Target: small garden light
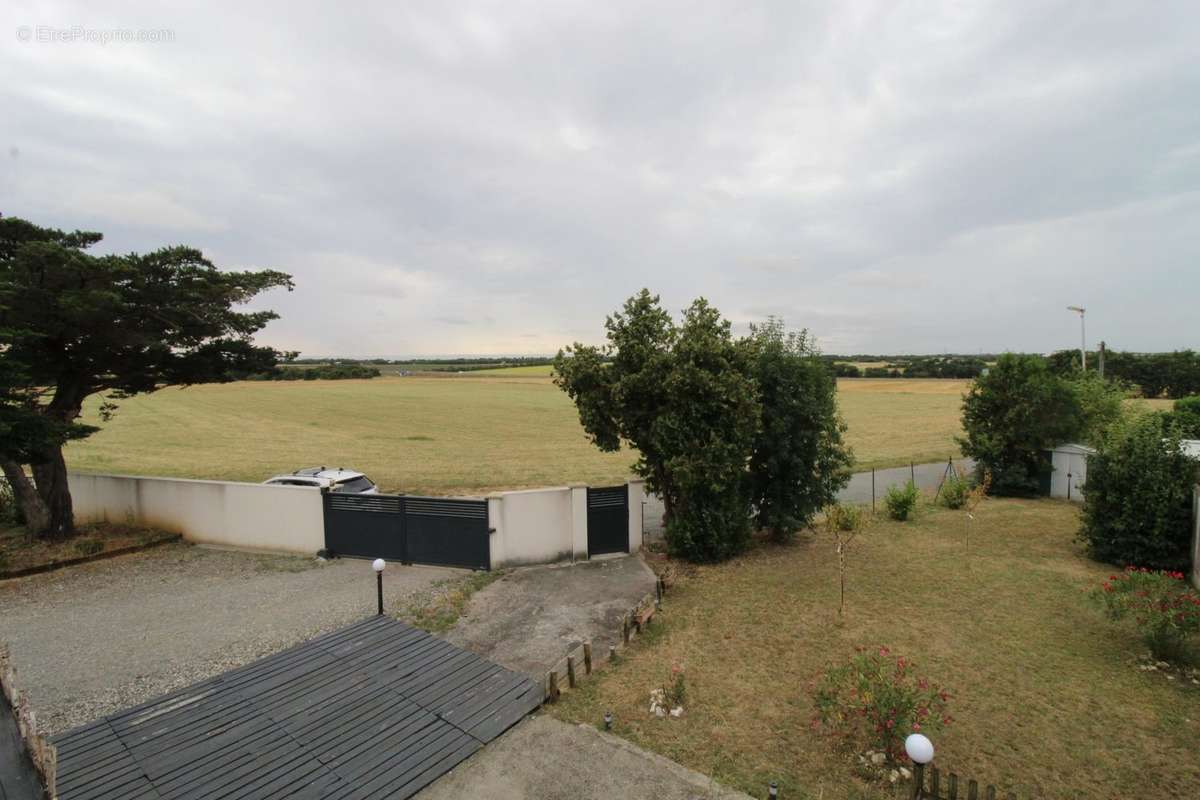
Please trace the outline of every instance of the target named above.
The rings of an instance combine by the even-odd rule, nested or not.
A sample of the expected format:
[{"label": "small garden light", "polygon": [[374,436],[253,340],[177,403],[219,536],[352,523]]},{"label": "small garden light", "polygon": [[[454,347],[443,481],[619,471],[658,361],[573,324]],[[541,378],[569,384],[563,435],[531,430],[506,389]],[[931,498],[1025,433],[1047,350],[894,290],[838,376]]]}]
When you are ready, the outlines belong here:
[{"label": "small garden light", "polygon": [[613,719],[613,715],[611,711],[606,711],[603,718],[604,724],[604,729],[609,732],[612,728]]},{"label": "small garden light", "polygon": [[924,767],[934,758],[934,747],[931,741],[921,733],[912,733],[905,740],[905,751],[914,764],[914,786],[911,798],[917,800],[923,797]]},{"label": "small garden light", "polygon": [[777,781],[772,780],[769,785],[769,791],[768,796],[771,800],[775,800],[779,797],[778,786]]},{"label": "small garden light", "polygon": [[384,611],[383,594],[382,577],[386,562],[381,558],[377,558],[372,562],[372,567],[376,574],[377,580],[377,592],[378,606],[377,611],[378,615],[383,615]]}]

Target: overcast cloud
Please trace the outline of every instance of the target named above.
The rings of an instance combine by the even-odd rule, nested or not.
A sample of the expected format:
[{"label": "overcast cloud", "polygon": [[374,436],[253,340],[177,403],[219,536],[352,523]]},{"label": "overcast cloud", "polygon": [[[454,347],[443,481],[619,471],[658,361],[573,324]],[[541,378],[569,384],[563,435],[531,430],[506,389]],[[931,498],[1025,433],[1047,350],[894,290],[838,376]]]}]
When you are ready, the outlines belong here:
[{"label": "overcast cloud", "polygon": [[[1078,345],[1078,323],[1064,306],[1087,305],[1089,338],[1123,349],[1200,347],[1196,310],[1200,295],[1200,9],[1195,2],[686,2],[402,3],[280,4],[27,3],[7,1],[0,12],[0,212],[56,226],[102,230],[106,249],[124,252],[180,243],[198,246],[224,268],[273,267],[294,274],[297,290],[263,299],[283,315],[259,339],[310,355],[541,354],[574,340],[600,341],[604,316],[644,285],[675,309],[704,294],[739,327],[771,314],[813,331],[825,352],[1040,351]],[[109,29],[168,31],[160,42],[87,42]],[[76,40],[47,42],[47,29]]]}]

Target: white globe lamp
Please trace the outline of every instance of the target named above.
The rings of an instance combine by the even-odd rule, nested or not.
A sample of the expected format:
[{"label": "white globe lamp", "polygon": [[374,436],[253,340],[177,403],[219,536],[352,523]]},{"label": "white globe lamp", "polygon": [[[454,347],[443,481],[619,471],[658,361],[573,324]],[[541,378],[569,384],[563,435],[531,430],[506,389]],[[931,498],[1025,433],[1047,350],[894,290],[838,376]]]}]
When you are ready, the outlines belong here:
[{"label": "white globe lamp", "polygon": [[905,751],[914,764],[914,784],[911,796],[912,800],[918,800],[924,797],[924,767],[934,758],[934,747],[931,741],[921,733],[913,733],[906,738],[904,743]]},{"label": "white globe lamp", "polygon": [[934,747],[931,741],[925,736],[919,733],[915,733],[908,736],[905,741],[905,750],[910,759],[916,764],[927,764],[934,758]]}]

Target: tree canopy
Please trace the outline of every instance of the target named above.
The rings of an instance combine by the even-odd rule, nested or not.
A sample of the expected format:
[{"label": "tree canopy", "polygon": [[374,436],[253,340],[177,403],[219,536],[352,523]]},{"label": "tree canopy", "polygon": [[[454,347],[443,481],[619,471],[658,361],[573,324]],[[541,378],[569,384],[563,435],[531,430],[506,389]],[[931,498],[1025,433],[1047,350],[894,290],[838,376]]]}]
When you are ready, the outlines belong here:
[{"label": "tree canopy", "polygon": [[[270,311],[234,310],[268,288],[292,286],[290,276],[278,271],[220,271],[196,249],[175,245],[144,254],[92,255],[86,250],[101,241],[100,233],[43,228],[16,217],[0,220],[0,381],[4,382],[0,420],[0,460],[11,483],[25,480],[20,464],[31,465],[37,489],[36,496],[13,485],[29,523],[53,535],[69,532],[74,526],[61,444],[97,430],[77,422],[85,400],[96,393],[105,397],[101,415],[106,419],[120,399],[168,386],[224,381],[240,374],[270,370],[280,355],[272,348],[255,345],[251,337],[277,315]],[[34,496],[44,507],[30,509]]]},{"label": "tree canopy", "polygon": [[1003,495],[1032,495],[1038,493],[1041,483],[1051,473],[1051,464],[1044,451],[1066,442],[1081,441],[1097,447],[1122,419],[1124,412],[1123,402],[1129,392],[1121,383],[1103,378],[1094,373],[1056,374],[1041,356],[1003,354],[989,372],[974,382],[964,398],[962,420],[965,437],[959,439],[963,454],[977,460],[977,468],[990,474],[991,492]]},{"label": "tree canopy", "polygon": [[574,344],[559,353],[555,363],[555,382],[575,401],[584,430],[599,448],[614,452],[625,442],[638,452],[633,470],[647,480],[647,490],[660,496],[665,504],[668,546],[676,553],[702,562],[726,558],[742,550],[749,540],[752,519],[782,539],[809,522],[817,509],[829,502],[844,483],[849,456],[842,445],[834,395],[836,385],[827,367],[816,356],[803,333],[788,335],[777,320],[755,329],[747,339],[734,340],[729,323],[703,297],[692,302],[677,325],[655,295],[644,289],[605,321],[608,343],[601,347]]},{"label": "tree canopy", "polygon": [[817,512],[835,500],[839,490],[847,484],[852,456],[841,437],[845,430],[836,403],[836,379],[817,354],[806,331],[786,331],[782,320],[770,319],[764,324],[751,326],[751,334],[744,341],[749,354],[751,370],[758,387],[763,416],[750,459],[749,475],[756,525],[777,540],[788,540],[797,529],[809,526]]}]

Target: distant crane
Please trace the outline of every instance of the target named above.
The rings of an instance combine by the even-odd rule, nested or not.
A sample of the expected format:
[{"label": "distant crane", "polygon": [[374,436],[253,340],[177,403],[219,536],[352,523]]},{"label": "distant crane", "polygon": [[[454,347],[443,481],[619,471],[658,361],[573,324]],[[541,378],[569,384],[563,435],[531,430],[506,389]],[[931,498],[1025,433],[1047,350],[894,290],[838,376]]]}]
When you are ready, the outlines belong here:
[{"label": "distant crane", "polygon": [[1086,345],[1085,324],[1084,319],[1086,310],[1084,307],[1072,306],[1068,306],[1067,310],[1078,313],[1080,318],[1081,328],[1081,366],[1083,371],[1086,371]]}]

